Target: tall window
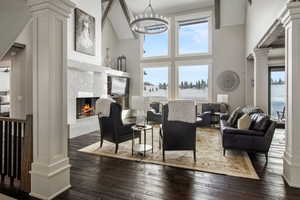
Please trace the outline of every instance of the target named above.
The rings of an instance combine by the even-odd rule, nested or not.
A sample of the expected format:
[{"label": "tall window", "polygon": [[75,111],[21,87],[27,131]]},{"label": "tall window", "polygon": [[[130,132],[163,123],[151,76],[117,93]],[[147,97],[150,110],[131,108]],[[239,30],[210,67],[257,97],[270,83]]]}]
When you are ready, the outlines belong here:
[{"label": "tall window", "polygon": [[285,71],[284,67],[271,67],[269,70],[269,113],[272,117],[276,119],[280,116],[280,119],[285,106],[285,97],[286,93],[285,88]]},{"label": "tall window", "polygon": [[211,35],[210,37],[211,31],[210,13],[199,13],[198,14],[194,14],[182,16],[175,17],[176,25],[176,55],[179,56],[189,55],[208,54],[210,53]]},{"label": "tall window", "polygon": [[156,98],[168,98],[168,66],[161,66],[157,67],[145,67],[143,71],[144,76],[144,83],[143,92],[144,96]]},{"label": "tall window", "polygon": [[[188,14],[172,16],[168,32],[156,35],[146,34],[140,38],[141,64],[143,70],[141,74],[143,78],[141,82],[141,95],[150,97],[156,101],[164,101],[169,97],[181,99],[193,99],[199,101],[206,101],[211,100],[212,95],[211,80],[211,67],[213,57],[212,52],[212,11],[205,11],[203,12],[196,12]],[[158,24],[149,28],[161,28]]]},{"label": "tall window", "polygon": [[143,43],[142,54],[143,58],[156,57],[165,57],[169,55],[169,45],[168,32],[163,32],[165,33],[150,35],[152,34],[147,34],[143,36]]},{"label": "tall window", "polygon": [[208,65],[181,65],[179,66],[178,67],[178,85],[177,89],[178,93],[177,97],[180,99],[193,99],[205,101],[208,100],[209,96],[208,86],[209,74],[209,69]]}]

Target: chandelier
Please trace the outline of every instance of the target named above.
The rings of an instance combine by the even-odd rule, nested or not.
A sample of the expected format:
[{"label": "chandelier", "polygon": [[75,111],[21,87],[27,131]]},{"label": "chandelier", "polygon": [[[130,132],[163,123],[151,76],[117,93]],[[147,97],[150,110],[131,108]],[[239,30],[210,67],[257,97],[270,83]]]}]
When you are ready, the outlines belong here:
[{"label": "chandelier", "polygon": [[144,34],[157,34],[162,33],[168,30],[169,24],[169,19],[166,17],[156,13],[155,12],[151,4],[151,0],[149,0],[149,5],[147,6],[142,14],[134,16],[132,21],[130,22],[130,26],[131,30],[137,33]]}]

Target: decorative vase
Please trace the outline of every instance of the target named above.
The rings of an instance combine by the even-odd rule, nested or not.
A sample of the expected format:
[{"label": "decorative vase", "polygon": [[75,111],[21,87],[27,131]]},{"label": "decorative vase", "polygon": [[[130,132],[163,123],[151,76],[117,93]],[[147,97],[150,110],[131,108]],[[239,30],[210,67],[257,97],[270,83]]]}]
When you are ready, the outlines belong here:
[{"label": "decorative vase", "polygon": [[109,53],[110,49],[111,48],[106,48],[106,55],[104,61],[105,66],[108,67],[112,68],[113,66],[112,62],[113,62],[109,54],[111,53]]}]

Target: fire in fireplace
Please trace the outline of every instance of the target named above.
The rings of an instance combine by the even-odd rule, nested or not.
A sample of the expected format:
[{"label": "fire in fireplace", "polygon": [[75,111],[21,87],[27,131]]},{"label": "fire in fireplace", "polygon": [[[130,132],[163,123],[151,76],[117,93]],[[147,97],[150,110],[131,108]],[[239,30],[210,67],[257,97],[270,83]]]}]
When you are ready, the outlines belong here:
[{"label": "fire in fireplace", "polygon": [[76,101],[76,116],[77,114],[76,118],[79,119],[80,119],[93,116],[97,113],[95,113],[95,108],[96,102],[99,97],[87,97],[83,98],[77,98]]}]

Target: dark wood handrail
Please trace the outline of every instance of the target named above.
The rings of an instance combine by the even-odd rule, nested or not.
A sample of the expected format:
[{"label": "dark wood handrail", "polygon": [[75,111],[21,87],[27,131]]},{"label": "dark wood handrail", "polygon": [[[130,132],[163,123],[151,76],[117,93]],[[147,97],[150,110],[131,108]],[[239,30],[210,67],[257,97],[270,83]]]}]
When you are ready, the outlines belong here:
[{"label": "dark wood handrail", "polygon": [[0,170],[1,180],[4,181],[9,177],[11,185],[14,185],[14,181],[19,181],[20,190],[27,192],[31,192],[31,178],[30,174],[31,166],[33,159],[33,115],[27,115],[25,120],[23,119],[17,119],[2,117],[0,117],[0,159]]},{"label": "dark wood handrail", "polygon": [[22,119],[12,118],[4,117],[0,117],[0,121],[10,121],[15,122],[26,123],[26,119]]}]

